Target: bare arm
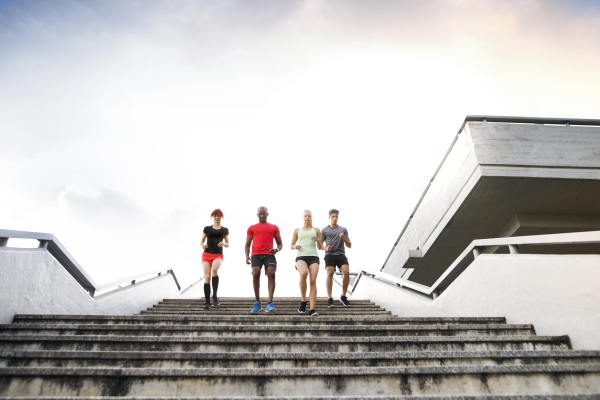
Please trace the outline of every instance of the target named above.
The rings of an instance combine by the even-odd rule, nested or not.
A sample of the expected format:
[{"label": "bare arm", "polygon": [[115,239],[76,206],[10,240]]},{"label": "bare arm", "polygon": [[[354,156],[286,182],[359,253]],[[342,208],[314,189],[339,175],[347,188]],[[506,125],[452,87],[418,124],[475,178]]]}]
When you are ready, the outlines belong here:
[{"label": "bare arm", "polygon": [[346,247],[350,248],[352,247],[352,243],[351,243],[350,239],[345,236],[344,233],[340,233],[339,237],[343,240],[346,246]]},{"label": "bare arm", "polygon": [[252,238],[246,238],[245,249],[246,260],[246,264],[250,265],[250,249],[252,241]]},{"label": "bare arm", "polygon": [[317,228],[315,228],[316,233],[316,237],[311,238],[312,241],[317,243],[317,246],[318,250],[323,250],[323,243],[321,239],[321,231]]},{"label": "bare arm", "polygon": [[201,246],[204,250],[208,247],[206,243],[205,245],[204,243],[207,237],[206,233],[203,233],[203,235],[201,241]]},{"label": "bare arm", "polygon": [[270,251],[273,255],[277,253],[282,250],[282,246],[283,248],[281,237],[275,237],[275,240],[277,244],[277,248],[275,249],[271,249]]},{"label": "bare arm", "polygon": [[224,247],[228,248],[229,246],[229,244],[228,235],[225,235],[224,238],[224,240],[220,242],[218,246],[220,247]]},{"label": "bare arm", "polygon": [[298,232],[299,228],[295,229],[294,231],[291,246],[290,246],[292,250],[296,250],[301,248],[301,246],[300,245],[296,245],[298,238]]}]

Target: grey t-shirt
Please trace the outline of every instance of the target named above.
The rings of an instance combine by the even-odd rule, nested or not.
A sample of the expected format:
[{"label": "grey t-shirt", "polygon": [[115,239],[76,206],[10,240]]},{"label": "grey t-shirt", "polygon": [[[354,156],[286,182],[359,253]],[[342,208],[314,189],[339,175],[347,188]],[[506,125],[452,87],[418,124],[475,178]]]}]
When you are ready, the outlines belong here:
[{"label": "grey t-shirt", "polygon": [[322,241],[325,241],[327,245],[332,245],[332,252],[326,252],[326,255],[334,255],[345,254],[345,243],[339,236],[340,233],[344,233],[345,237],[349,240],[349,237],[347,229],[338,225],[335,229],[330,226],[328,226],[322,229]]}]

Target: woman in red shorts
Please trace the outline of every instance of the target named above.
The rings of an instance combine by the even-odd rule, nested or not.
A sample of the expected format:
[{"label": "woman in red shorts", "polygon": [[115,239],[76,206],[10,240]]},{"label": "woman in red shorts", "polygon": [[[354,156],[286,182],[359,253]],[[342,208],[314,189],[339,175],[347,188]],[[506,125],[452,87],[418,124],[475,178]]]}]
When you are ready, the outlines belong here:
[{"label": "woman in red shorts", "polygon": [[[212,275],[213,303],[214,307],[220,305],[217,295],[219,281],[218,270],[221,266],[223,261],[223,247],[229,247],[228,228],[221,226],[221,219],[225,217],[220,209],[215,209],[211,214],[213,221],[213,225],[204,227],[201,244],[204,251],[202,257],[202,262],[205,278],[204,290],[206,302],[203,308],[210,309],[210,284]],[[205,239],[207,242],[205,245]]]}]

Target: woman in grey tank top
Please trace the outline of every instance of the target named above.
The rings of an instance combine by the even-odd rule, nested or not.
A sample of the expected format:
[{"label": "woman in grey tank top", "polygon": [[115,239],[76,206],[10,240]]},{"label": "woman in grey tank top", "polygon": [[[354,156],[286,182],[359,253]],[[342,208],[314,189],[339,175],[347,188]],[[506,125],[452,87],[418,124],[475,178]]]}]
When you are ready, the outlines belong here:
[{"label": "woman in grey tank top", "polygon": [[309,296],[310,304],[309,316],[318,316],[315,307],[317,294],[316,281],[319,269],[320,261],[318,256],[317,249],[322,250],[321,240],[321,233],[319,229],[312,226],[312,212],[306,209],[303,213],[303,227],[297,228],[294,232],[291,245],[291,250],[298,250],[296,261],[296,269],[300,275],[300,288],[302,299],[301,305],[298,310],[299,313],[305,313],[307,303],[306,299],[307,283],[307,277],[310,276],[310,292]]}]

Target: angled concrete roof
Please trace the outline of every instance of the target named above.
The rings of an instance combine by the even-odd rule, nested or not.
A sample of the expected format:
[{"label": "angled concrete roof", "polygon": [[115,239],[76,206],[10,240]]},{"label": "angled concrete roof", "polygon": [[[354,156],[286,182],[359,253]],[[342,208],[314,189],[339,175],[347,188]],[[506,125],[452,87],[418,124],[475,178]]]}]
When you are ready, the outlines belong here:
[{"label": "angled concrete roof", "polygon": [[[468,116],[397,241],[381,270],[429,286],[440,276],[472,240],[508,236],[596,230],[600,229],[600,120],[524,118],[520,117]],[[559,253],[568,250],[563,247],[531,247],[528,252]],[[578,247],[578,253],[600,252],[597,246]]]}]

